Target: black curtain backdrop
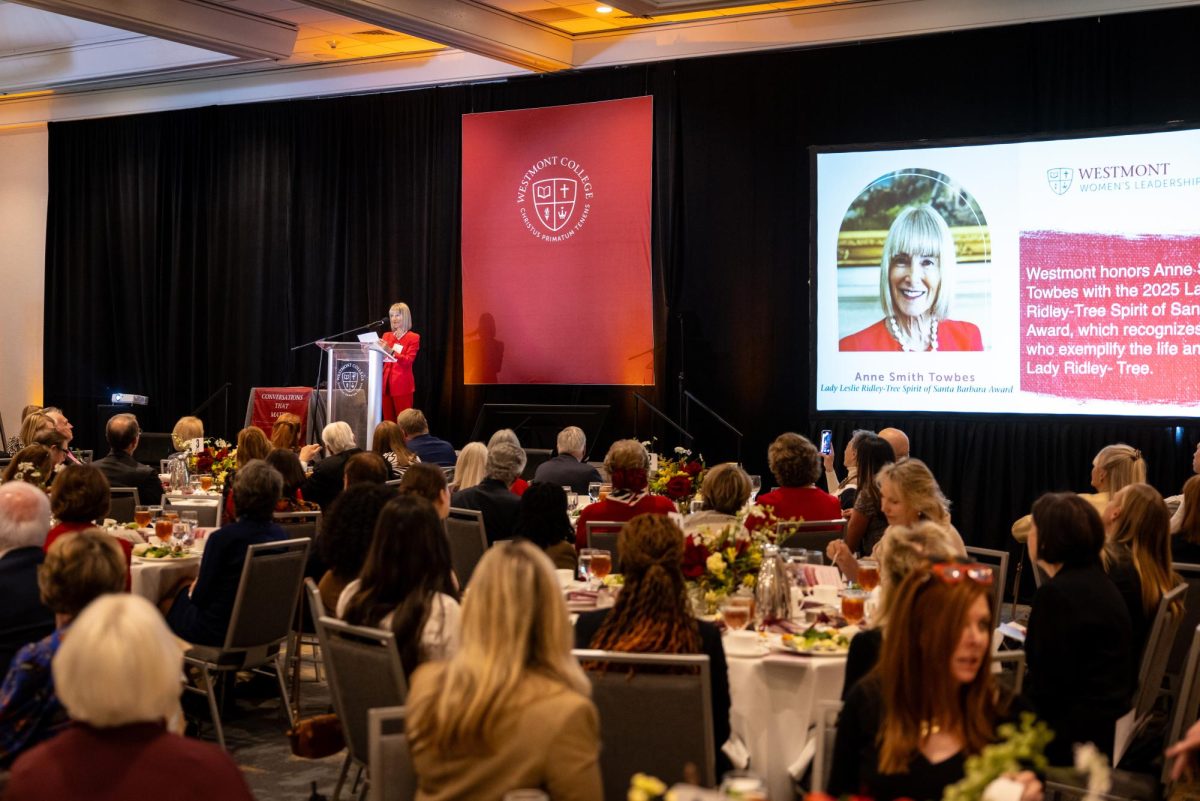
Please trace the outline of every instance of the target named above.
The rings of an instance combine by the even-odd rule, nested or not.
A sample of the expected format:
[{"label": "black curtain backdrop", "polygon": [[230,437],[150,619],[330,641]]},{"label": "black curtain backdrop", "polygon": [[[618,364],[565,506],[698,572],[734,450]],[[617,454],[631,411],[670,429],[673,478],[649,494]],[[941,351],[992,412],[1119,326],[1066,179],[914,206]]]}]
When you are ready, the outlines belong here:
[{"label": "black curtain backdrop", "polygon": [[[417,399],[437,432],[462,445],[483,402],[611,403],[614,411],[594,453],[622,435],[658,433],[665,447],[679,441],[643,414],[635,422],[631,390],[599,387],[463,387],[459,223],[461,114],[647,95],[655,99],[654,245],[657,387],[643,392],[672,416],[680,415],[679,375],[691,390],[745,433],[742,457],[752,472],[766,473],[766,445],[782,430],[835,430],[838,453],[852,428],[897,425],[911,433],[914,454],[928,461],[954,505],[954,520],[969,543],[1009,548],[1009,524],[1045,489],[1086,490],[1091,456],[1106,443],[1123,440],[1143,449],[1151,468],[1151,481],[1167,494],[1179,492],[1200,427],[1153,420],[905,415],[810,416],[809,268],[809,146],[1063,132],[1200,120],[1200,64],[1193,55],[1200,10],[1188,9],[982,30],[815,50],[678,61],[372,96],[221,107],[51,125],[44,396],[73,415],[83,443],[99,439],[91,409],[114,388],[152,396],[151,426],[166,427],[229,380],[234,430],[252,385],[311,384],[316,377],[317,353],[289,347],[381,316],[395,299],[410,302],[423,347],[416,365]],[[693,406],[690,421],[709,460],[734,458],[735,440]],[[582,298],[563,298],[584,314],[604,314]]]}]

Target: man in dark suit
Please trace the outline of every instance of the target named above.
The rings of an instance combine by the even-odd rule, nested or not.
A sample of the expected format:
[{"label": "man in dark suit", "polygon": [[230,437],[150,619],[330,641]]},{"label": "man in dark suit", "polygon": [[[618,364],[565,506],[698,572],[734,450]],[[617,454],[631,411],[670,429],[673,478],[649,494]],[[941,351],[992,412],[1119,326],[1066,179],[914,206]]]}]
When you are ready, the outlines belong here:
[{"label": "man in dark suit", "polygon": [[476,486],[456,492],[451,499],[451,507],[481,511],[489,545],[497,540],[511,538],[519,512],[520,498],[511,491],[510,487],[524,469],[526,458],[522,449],[508,442],[500,442],[488,449],[486,468],[487,477]]},{"label": "man in dark suit", "polygon": [[430,435],[426,418],[420,410],[409,408],[399,414],[396,421],[403,434],[408,448],[419,457],[422,462],[436,464],[443,467],[454,467],[457,458],[453,447],[450,443]]},{"label": "man in dark suit", "polygon": [[50,505],[45,493],[22,481],[10,481],[0,487],[0,669],[6,673],[15,654],[23,646],[40,640],[53,632],[55,625],[54,613],[42,604],[36,572],[44,557],[42,547],[50,526]]},{"label": "man in dark suit", "polygon": [[[363,451],[357,446],[353,432],[347,423],[339,421],[326,425],[322,432],[322,439],[328,456],[316,463],[312,473],[302,486],[301,491],[304,499],[319,504],[324,511],[344,488],[344,473],[346,462],[353,456]],[[307,456],[311,452],[307,446],[302,452],[302,456]]]},{"label": "man in dark suit", "polygon": [[582,461],[586,444],[584,432],[579,427],[571,426],[562,430],[557,437],[557,447],[558,455],[542,463],[535,472],[534,481],[550,483],[561,486],[570,486],[573,491],[580,494],[587,493],[589,483],[602,481],[600,474],[594,467]]},{"label": "man in dark suit", "polygon": [[139,504],[153,505],[160,504],[162,497],[162,486],[156,469],[141,464],[132,457],[140,441],[141,430],[135,415],[124,413],[111,417],[106,426],[106,438],[111,450],[107,456],[94,462],[94,466],[102,471],[112,487],[137,487]]}]

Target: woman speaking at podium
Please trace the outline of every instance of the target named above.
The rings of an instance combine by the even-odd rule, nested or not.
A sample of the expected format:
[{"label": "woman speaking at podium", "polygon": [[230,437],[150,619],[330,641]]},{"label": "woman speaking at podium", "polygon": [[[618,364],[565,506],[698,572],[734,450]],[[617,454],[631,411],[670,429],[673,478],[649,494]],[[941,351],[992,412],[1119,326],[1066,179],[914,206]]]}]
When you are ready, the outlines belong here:
[{"label": "woman speaking at podium", "polygon": [[382,345],[392,353],[397,361],[383,364],[382,417],[393,422],[399,413],[413,406],[415,387],[412,365],[418,354],[420,343],[419,335],[411,330],[412,324],[411,312],[407,304],[398,301],[389,308],[390,331],[381,336]]}]

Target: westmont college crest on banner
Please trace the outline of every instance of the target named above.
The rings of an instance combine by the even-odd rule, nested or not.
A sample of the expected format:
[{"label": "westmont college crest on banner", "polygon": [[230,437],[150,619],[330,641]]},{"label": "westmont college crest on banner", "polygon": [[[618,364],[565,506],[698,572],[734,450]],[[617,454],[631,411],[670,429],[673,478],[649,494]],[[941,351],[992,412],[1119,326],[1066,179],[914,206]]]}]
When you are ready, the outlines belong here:
[{"label": "westmont college crest on banner", "polygon": [[652,97],[637,98],[535,109],[463,115],[462,252],[464,379],[466,384],[523,383],[652,385],[653,381],[653,329],[651,269],[651,211]]}]

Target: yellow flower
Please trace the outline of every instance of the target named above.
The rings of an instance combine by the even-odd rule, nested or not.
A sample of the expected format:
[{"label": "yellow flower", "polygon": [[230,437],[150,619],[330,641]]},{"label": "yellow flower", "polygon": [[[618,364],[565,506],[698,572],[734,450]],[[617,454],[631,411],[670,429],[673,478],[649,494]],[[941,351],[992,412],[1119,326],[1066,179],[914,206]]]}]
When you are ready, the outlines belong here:
[{"label": "yellow flower", "polygon": [[706,566],[707,570],[715,575],[719,576],[723,575],[726,569],[726,564],[720,553],[714,553],[709,556],[706,562]]},{"label": "yellow flower", "polygon": [[755,585],[756,578],[754,574],[748,573],[743,577],[742,582],[743,586],[750,588],[753,588]]},{"label": "yellow flower", "polygon": [[656,777],[641,773],[636,773],[631,780],[631,786],[627,794],[628,801],[647,801],[662,795],[667,789],[665,783]]}]

